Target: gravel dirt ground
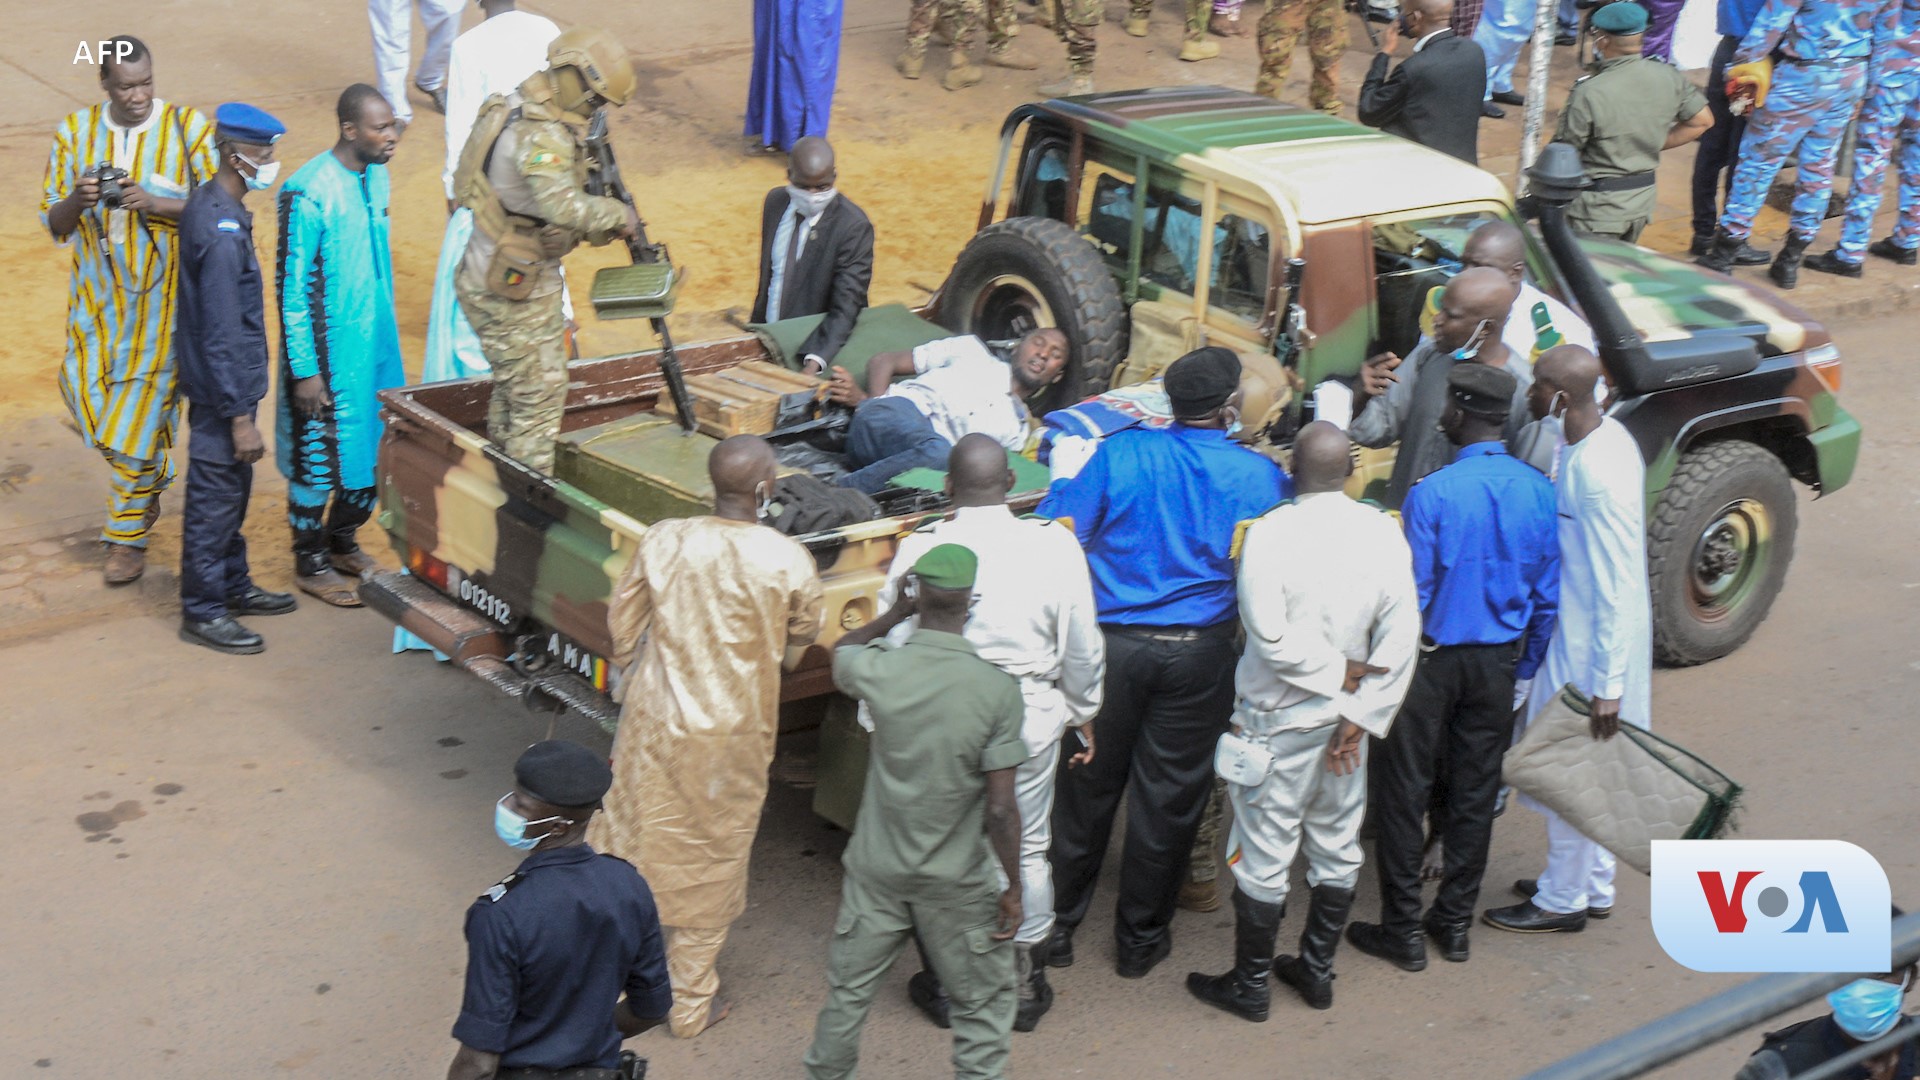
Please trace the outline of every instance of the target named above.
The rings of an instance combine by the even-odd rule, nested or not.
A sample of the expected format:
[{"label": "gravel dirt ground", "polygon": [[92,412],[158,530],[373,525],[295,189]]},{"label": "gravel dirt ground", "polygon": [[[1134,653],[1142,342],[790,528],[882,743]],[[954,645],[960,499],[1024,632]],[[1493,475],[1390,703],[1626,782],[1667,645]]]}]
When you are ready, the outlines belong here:
[{"label": "gravel dirt ground", "polygon": [[[280,1074],[344,1078],[441,1074],[460,995],[462,910],[515,861],[486,828],[516,753],[547,725],[422,655],[388,656],[388,626],[371,613],[305,609],[260,625],[273,645],[264,657],[215,657],[174,639],[175,517],[163,517],[148,582],[119,594],[100,591],[92,546],[0,485],[0,685],[7,693],[17,853],[0,872],[0,1076],[86,1076],[112,1069],[164,1078]],[[1900,466],[1920,435],[1902,390],[1911,324],[1888,317],[1837,324],[1848,361],[1846,400],[1868,427],[1868,448],[1852,486],[1828,502],[1803,502],[1798,556],[1786,593],[1752,644],[1725,662],[1656,676],[1657,722],[1750,787],[1744,836],[1849,838],[1880,857],[1900,898],[1920,890],[1920,850],[1911,833],[1911,703],[1920,688],[1920,580],[1907,538],[1920,528],[1920,487]],[[1194,1003],[1180,986],[1186,970],[1223,968],[1230,952],[1231,915],[1179,916],[1173,957],[1140,983],[1112,976],[1105,899],[1081,934],[1081,963],[1057,977],[1058,1005],[1038,1032],[1015,1038],[1014,1073],[1032,1077],[1513,1076],[1738,981],[1684,972],[1661,955],[1645,919],[1645,881],[1629,877],[1615,918],[1574,937],[1522,938],[1476,929],[1474,961],[1410,975],[1344,952],[1339,1007],[1319,1014],[1281,999],[1269,1024],[1251,1027]],[[37,464],[21,481],[70,485],[84,517],[105,481],[84,451],[63,450],[56,372],[64,304],[64,255],[48,244],[32,213],[52,123],[96,95],[93,73],[70,63],[75,41],[131,29],[156,49],[161,94],[201,104],[255,99],[291,124],[282,159],[297,163],[325,148],[338,87],[368,73],[365,22],[357,6],[130,4],[21,12],[0,48],[0,83],[16,106],[0,133],[0,268],[13,289],[0,356],[0,470]],[[526,5],[564,22],[604,21],[636,48],[647,109],[621,113],[615,135],[654,229],[692,271],[679,337],[695,341],[751,302],[759,197],[782,179],[779,160],[743,156],[736,131],[748,57],[745,3],[707,9],[656,0],[610,8],[556,0]],[[874,301],[915,300],[939,280],[973,227],[1000,120],[1040,79],[998,69],[962,95],[891,73],[903,4],[850,0],[835,129],[844,190],[868,209],[880,232]],[[641,1038],[659,1077],[792,1077],[819,1005],[843,839],[808,813],[808,792],[776,784],[756,851],[750,904],[721,963],[737,1015],[698,1041]],[[411,369],[416,371],[440,226],[439,118],[422,101],[395,166],[397,301]],[[1102,85],[1253,81],[1252,41],[1226,42],[1221,60],[1180,65],[1175,5],[1164,3],[1145,42],[1103,29]],[[863,1076],[918,1078],[945,1074],[946,1040],[906,1005],[904,964],[892,974],[868,1029]],[[1485,902],[1503,902],[1505,882],[1537,872],[1545,838],[1537,819],[1518,810],[1500,822]],[[278,479],[265,467],[249,528],[262,583],[288,584]],[[1664,1076],[1726,1076],[1747,1046],[1727,1045]],[[644,330],[587,323],[588,353],[643,344]],[[1510,170],[1517,123],[1484,128],[1487,164]],[[1685,168],[1663,169],[1663,208],[1684,208]],[[1054,65],[1058,44],[1029,25],[1020,44]],[[563,719],[559,732],[604,747],[600,732]],[[1683,224],[1655,225],[1657,247],[1685,241]],[[1345,64],[1349,100],[1367,55],[1355,50]],[[260,250],[272,251],[271,215],[261,214]],[[299,27],[264,45],[262,24]],[[1375,910],[1369,876],[1358,915]],[[782,748],[804,758],[807,735]]]}]

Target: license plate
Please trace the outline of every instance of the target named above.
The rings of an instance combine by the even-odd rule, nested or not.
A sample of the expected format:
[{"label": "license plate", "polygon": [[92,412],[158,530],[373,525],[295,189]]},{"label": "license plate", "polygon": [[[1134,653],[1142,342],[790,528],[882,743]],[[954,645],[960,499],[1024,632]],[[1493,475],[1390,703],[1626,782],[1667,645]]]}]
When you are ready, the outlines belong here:
[{"label": "license plate", "polygon": [[447,570],[448,591],[463,604],[504,628],[513,629],[518,613],[509,603],[492,592],[470,575],[456,567],[449,565]]},{"label": "license plate", "polygon": [[[608,691],[611,666],[608,662],[557,631],[542,631],[533,637],[532,644],[561,667],[589,682],[596,690]],[[488,589],[483,582],[456,567],[448,566],[449,591],[465,606],[509,630],[518,629],[519,614],[510,604]]]},{"label": "license plate", "polygon": [[604,658],[592,653],[558,632],[548,632],[543,639],[545,652],[564,669],[580,677],[589,683],[597,690],[604,692],[608,690],[611,666]]}]

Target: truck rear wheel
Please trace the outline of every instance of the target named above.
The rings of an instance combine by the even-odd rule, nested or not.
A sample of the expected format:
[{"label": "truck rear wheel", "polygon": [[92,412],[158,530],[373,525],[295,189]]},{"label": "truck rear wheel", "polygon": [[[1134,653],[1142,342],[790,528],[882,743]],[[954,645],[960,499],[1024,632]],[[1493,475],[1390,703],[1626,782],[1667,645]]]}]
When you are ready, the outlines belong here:
[{"label": "truck rear wheel", "polygon": [[1648,537],[1655,657],[1667,666],[1689,666],[1724,657],[1743,645],[1763,620],[1781,589],[1792,555],[1797,523],[1797,504],[1788,471],[1772,453],[1753,443],[1733,439],[1697,447],[1684,454],[1653,512]]},{"label": "truck rear wheel", "polygon": [[1014,217],[981,229],[961,252],[940,297],[942,322],[957,332],[974,334],[986,340],[1018,338],[1037,328],[1058,327],[1069,341],[1069,360],[1064,379],[1032,403],[1037,414],[1069,405],[1108,389],[1114,367],[1127,353],[1126,313],[1114,278],[1099,253],[1079,234],[1062,222],[1039,217]]}]

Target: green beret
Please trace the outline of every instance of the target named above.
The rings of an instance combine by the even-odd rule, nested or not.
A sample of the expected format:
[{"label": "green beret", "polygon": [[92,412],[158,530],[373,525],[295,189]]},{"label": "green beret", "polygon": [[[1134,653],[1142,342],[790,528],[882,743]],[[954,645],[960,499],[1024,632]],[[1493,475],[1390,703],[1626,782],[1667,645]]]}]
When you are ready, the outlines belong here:
[{"label": "green beret", "polygon": [[1627,0],[1618,0],[1600,7],[1591,17],[1591,24],[1594,29],[1613,35],[1631,36],[1644,34],[1650,23],[1649,12],[1638,3]]},{"label": "green beret", "polygon": [[941,544],[931,549],[914,564],[913,571],[927,587],[954,590],[972,589],[977,577],[977,557],[971,549],[956,544]]}]

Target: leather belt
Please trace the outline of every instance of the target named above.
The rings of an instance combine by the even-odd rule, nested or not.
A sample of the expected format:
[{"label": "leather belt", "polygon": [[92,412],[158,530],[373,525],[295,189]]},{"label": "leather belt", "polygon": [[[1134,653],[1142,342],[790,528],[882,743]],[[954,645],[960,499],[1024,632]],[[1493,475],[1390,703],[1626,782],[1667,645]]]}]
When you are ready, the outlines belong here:
[{"label": "leather belt", "polygon": [[619,1080],[621,1072],[617,1069],[590,1067],[575,1067],[557,1070],[537,1067],[523,1067],[498,1070],[494,1080]]},{"label": "leather belt", "polygon": [[1209,627],[1173,626],[1142,626],[1123,624],[1102,624],[1102,629],[1105,633],[1164,642],[1188,642],[1217,637],[1231,636],[1237,627],[1237,621],[1229,620]]},{"label": "leather belt", "polygon": [[1865,63],[1869,57],[1846,57],[1822,59],[1803,59],[1782,54],[1778,57],[1781,62],[1807,67],[1842,68]]},{"label": "leather belt", "polygon": [[1586,190],[1597,193],[1616,192],[1637,190],[1653,186],[1655,182],[1655,172],[1647,171],[1617,176],[1593,179]]}]

